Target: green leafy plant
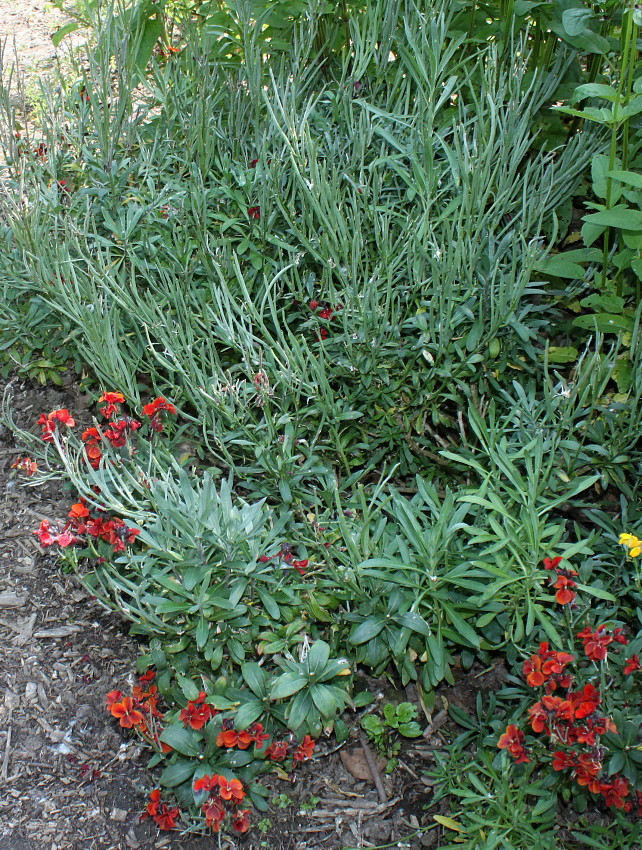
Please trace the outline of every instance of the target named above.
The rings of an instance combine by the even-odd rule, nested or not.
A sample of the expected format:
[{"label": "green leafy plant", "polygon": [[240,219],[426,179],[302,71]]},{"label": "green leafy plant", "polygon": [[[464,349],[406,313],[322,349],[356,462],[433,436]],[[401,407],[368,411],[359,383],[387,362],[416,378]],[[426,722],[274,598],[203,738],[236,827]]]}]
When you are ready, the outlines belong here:
[{"label": "green leafy plant", "polygon": [[383,707],[383,717],[373,714],[367,714],[361,721],[361,727],[366,733],[380,755],[387,757],[386,773],[392,772],[398,763],[396,757],[400,750],[401,744],[397,739],[398,735],[408,738],[420,737],[422,730],[416,719],[418,715],[416,706],[407,702],[403,702],[396,705],[387,702]]}]

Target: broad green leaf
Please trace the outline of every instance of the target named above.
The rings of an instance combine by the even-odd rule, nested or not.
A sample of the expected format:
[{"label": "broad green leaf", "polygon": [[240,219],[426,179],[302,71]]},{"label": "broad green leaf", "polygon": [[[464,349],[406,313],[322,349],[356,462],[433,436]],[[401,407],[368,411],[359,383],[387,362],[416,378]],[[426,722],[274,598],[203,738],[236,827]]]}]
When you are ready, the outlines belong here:
[{"label": "broad green leaf", "polygon": [[313,684],[310,688],[309,692],[314,703],[324,718],[331,719],[336,713],[338,707],[334,699],[330,690],[325,686],[321,684]]},{"label": "broad green leaf", "polygon": [[258,719],[264,713],[264,708],[261,702],[254,699],[250,699],[240,705],[236,712],[234,719],[235,728],[239,730],[245,729]]},{"label": "broad green leaf", "polygon": [[398,617],[393,617],[394,621],[401,625],[427,637],[431,635],[431,629],[427,622],[416,612],[410,611]]},{"label": "broad green leaf", "polygon": [[192,680],[182,675],[177,674],[176,681],[184,695],[189,700],[196,700],[199,694],[199,688]]},{"label": "broad green leaf", "polygon": [[159,781],[162,786],[167,787],[175,787],[179,785],[192,777],[196,769],[198,769],[198,765],[193,762],[178,761],[165,769],[161,775]]},{"label": "broad green leaf", "polygon": [[296,731],[305,722],[309,715],[317,713],[309,691],[301,691],[296,696],[292,702],[287,717],[288,726],[291,730]]},{"label": "broad green leaf", "polygon": [[168,727],[161,733],[160,740],[165,743],[180,754],[192,757],[196,757],[201,753],[202,747],[202,742],[195,734],[193,730],[173,725]]},{"label": "broad green leaf", "polygon": [[565,347],[549,346],[546,350],[545,354],[549,362],[554,363],[567,363],[576,361],[579,353],[577,348],[571,347]]},{"label": "broad green leaf", "polygon": [[80,23],[76,22],[71,22],[64,25],[51,35],[51,39],[54,47],[58,47],[63,39],[68,35],[76,31],[80,28]]},{"label": "broad green leaf", "polygon": [[612,208],[589,214],[583,217],[583,221],[594,224],[630,230],[642,230],[642,211],[631,209],[624,205],[617,205]]},{"label": "broad green leaf", "polygon": [[589,97],[600,97],[613,102],[617,100],[618,96],[617,89],[605,84],[591,83],[579,85],[574,91],[573,96],[573,103]]},{"label": "broad green leaf", "polygon": [[241,672],[244,680],[252,692],[259,698],[264,698],[267,693],[266,685],[267,679],[265,671],[255,662],[241,664]]},{"label": "broad green leaf", "polygon": [[207,642],[209,635],[210,624],[205,617],[200,617],[197,626],[195,634],[196,643],[198,650],[203,649]]},{"label": "broad green leaf", "polygon": [[594,16],[592,10],[584,8],[571,8],[562,12],[562,24],[566,33],[573,37],[581,35],[589,28],[589,24]]},{"label": "broad green leaf", "polygon": [[617,602],[617,598],[612,594],[607,591],[601,589],[594,586],[577,584],[577,589],[595,597],[601,599],[611,602]]},{"label": "broad green leaf", "polygon": [[618,333],[621,331],[628,331],[632,330],[634,321],[632,317],[616,314],[601,313],[579,316],[572,321],[573,326],[593,331],[596,330],[602,333]]},{"label": "broad green leaf", "polygon": [[308,653],[307,662],[311,674],[315,675],[323,671],[328,662],[330,654],[330,648],[328,644],[321,640],[317,640],[312,645]]},{"label": "broad green leaf", "polygon": [[360,623],[351,633],[348,639],[351,644],[358,645],[367,642],[380,633],[384,628],[386,621],[385,617],[378,615],[369,618]]},{"label": "broad green leaf", "polygon": [[607,176],[638,189],[642,189],[642,174],[637,173],[625,170],[613,170],[607,172]]},{"label": "broad green leaf", "polygon": [[272,687],[270,695],[272,699],[281,699],[292,695],[298,692],[308,684],[307,678],[299,673],[292,671],[288,671],[277,678]]}]

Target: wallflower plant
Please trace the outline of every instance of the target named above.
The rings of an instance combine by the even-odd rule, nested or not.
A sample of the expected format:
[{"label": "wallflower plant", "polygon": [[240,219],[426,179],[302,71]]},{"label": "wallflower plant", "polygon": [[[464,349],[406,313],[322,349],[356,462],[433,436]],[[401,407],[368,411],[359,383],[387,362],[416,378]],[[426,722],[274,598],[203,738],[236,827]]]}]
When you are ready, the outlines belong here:
[{"label": "wallflower plant", "polygon": [[[630,818],[642,818],[642,681],[639,654],[642,644],[642,631],[630,642],[622,627],[608,622],[596,622],[575,603],[576,592],[557,585],[559,578],[578,575],[572,570],[560,570],[561,558],[546,559],[545,569],[557,571],[558,578],[552,585],[559,588],[555,598],[560,607],[559,624],[566,636],[565,650],[553,650],[545,640],[522,662],[521,675],[528,689],[536,691],[536,699],[527,708],[525,723],[509,723],[497,742],[498,748],[507,752],[516,764],[532,762],[559,775],[557,782],[563,794],[572,796],[582,809],[586,804],[586,795],[601,799],[605,806],[624,812]],[[619,542],[627,546],[638,539],[630,535],[622,535]]]}]

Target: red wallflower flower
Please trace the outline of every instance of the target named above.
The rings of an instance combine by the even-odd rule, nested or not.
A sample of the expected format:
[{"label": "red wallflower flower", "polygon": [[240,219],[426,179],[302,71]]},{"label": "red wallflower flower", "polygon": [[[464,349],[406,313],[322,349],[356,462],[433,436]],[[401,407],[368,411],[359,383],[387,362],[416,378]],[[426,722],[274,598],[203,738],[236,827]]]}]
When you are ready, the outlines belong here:
[{"label": "red wallflower flower", "polygon": [[188,701],[186,708],[182,709],[179,715],[179,719],[185,724],[196,730],[201,729],[208,721],[212,717],[213,717],[219,712],[204,702],[206,697],[205,692],[200,692],[196,700]]},{"label": "red wallflower flower", "polygon": [[55,433],[58,423],[63,424],[71,428],[75,426],[75,421],[71,416],[68,410],[63,408],[52,411],[46,415],[42,413],[38,420],[37,424],[42,426],[43,429],[41,437],[44,442],[53,442],[53,434]]},{"label": "red wallflower flower", "polygon": [[233,800],[237,802],[241,802],[245,796],[245,793],[241,781],[235,778],[229,780],[219,774],[218,779],[219,793],[222,799],[226,801]]},{"label": "red wallflower flower", "polygon": [[593,633],[589,626],[580,631],[577,635],[583,643],[586,656],[593,661],[601,661],[607,658],[607,646],[613,642],[613,637],[605,631],[606,626],[600,625]]},{"label": "red wallflower flower", "polygon": [[562,575],[558,575],[555,581],[552,585],[557,591],[555,595],[555,600],[561,605],[569,604],[571,602],[575,599],[577,594],[571,589],[577,587],[577,583],[566,576]]},{"label": "red wallflower flower", "polygon": [[559,556],[558,556],[551,559],[546,556],[543,560],[544,568],[547,570],[555,570],[563,559]]},{"label": "red wallflower flower", "polygon": [[172,415],[176,414],[176,409],[174,405],[166,401],[163,397],[159,397],[151,402],[143,406],[143,414],[149,417],[149,425],[152,430],[158,433],[163,432],[163,425],[160,416],[161,412],[165,411]]},{"label": "red wallflower flower", "polygon": [[109,707],[110,714],[118,719],[122,728],[131,728],[143,722],[144,718],[141,712],[135,709],[132,697],[125,697],[119,702],[113,702]]},{"label": "red wallflower flower", "polygon": [[518,727],[513,724],[509,724],[504,732],[500,737],[497,744],[498,748],[503,749],[507,749],[511,756],[516,759],[516,763],[529,762],[523,743],[525,739],[523,732]]},{"label": "red wallflower flower", "polygon": [[528,709],[532,729],[536,732],[544,732],[550,735],[550,728],[549,723],[567,722],[573,719],[573,709],[570,702],[559,697],[545,695],[540,702],[536,703]]},{"label": "red wallflower flower", "polygon": [[293,764],[295,764],[299,761],[306,761],[312,757],[315,745],[315,741],[308,735],[306,735],[296,750],[293,755]]},{"label": "red wallflower flower", "polygon": [[106,406],[102,408],[99,408],[99,412],[106,418],[110,418],[119,411],[119,405],[124,402],[124,397],[121,393],[110,391],[102,394],[98,399],[99,403],[106,402]]},{"label": "red wallflower flower", "polygon": [[559,771],[575,767],[577,763],[576,758],[574,753],[566,753],[561,751],[557,751],[553,753],[552,770]]},{"label": "red wallflower flower", "polygon": [[68,516],[72,518],[77,518],[88,517],[90,513],[88,509],[82,500],[81,501],[72,505],[69,511]]},{"label": "red wallflower flower", "polygon": [[178,807],[171,809],[164,803],[160,803],[160,790],[156,789],[150,793],[150,801],[147,805],[145,814],[151,816],[160,829],[165,830],[172,830],[175,826],[175,821],[181,811]]},{"label": "red wallflower flower", "polygon": [[250,218],[256,220],[260,219],[261,214],[260,206],[252,206],[247,208],[247,213]]},{"label": "red wallflower flower", "polygon": [[249,810],[242,810],[237,811],[236,816],[232,823],[232,826],[235,831],[239,833],[244,833],[248,831],[249,827]]},{"label": "red wallflower flower", "polygon": [[627,781],[623,777],[615,775],[610,783],[600,783],[600,792],[604,797],[605,801],[608,806],[612,806],[618,809],[624,808],[625,800],[629,793],[629,787]]},{"label": "red wallflower flower", "polygon": [[568,699],[571,703],[573,708],[573,712],[576,719],[581,719],[593,713],[601,702],[601,698],[599,692],[590,682],[583,687],[582,691],[568,694]]},{"label": "red wallflower flower", "polygon": [[274,741],[268,748],[266,751],[266,756],[272,761],[278,761],[282,760],[286,757],[288,750],[288,743],[285,741]]},{"label": "red wallflower flower", "polygon": [[202,807],[202,811],[205,817],[207,826],[212,828],[213,833],[218,833],[221,822],[225,816],[225,810],[220,800],[211,797]]},{"label": "red wallflower flower", "polygon": [[22,457],[24,458],[19,458],[16,462],[11,465],[11,468],[18,468],[25,476],[30,477],[37,471],[37,466],[36,462],[27,457]]},{"label": "red wallflower flower", "polygon": [[631,658],[627,659],[625,664],[624,671],[626,675],[642,670],[642,666],[640,663],[639,656],[635,653]]}]

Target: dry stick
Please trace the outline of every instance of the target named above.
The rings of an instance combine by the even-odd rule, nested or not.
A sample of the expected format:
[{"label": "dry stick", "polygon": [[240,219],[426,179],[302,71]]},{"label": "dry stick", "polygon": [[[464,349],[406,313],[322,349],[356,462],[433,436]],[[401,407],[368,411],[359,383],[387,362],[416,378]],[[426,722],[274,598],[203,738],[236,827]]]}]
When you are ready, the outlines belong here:
[{"label": "dry stick", "polygon": [[12,727],[13,726],[9,725],[7,731],[7,736],[4,755],[1,772],[1,775],[4,780],[6,780],[8,775],[8,766],[9,762],[10,748],[12,732]]},{"label": "dry stick", "polygon": [[365,757],[369,769],[377,791],[381,803],[385,804],[388,800],[379,772],[370,748],[364,733],[360,732],[359,738]]}]

